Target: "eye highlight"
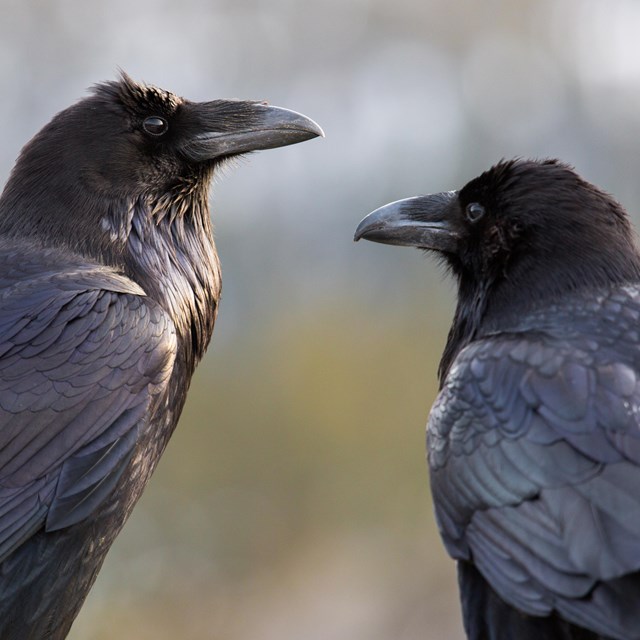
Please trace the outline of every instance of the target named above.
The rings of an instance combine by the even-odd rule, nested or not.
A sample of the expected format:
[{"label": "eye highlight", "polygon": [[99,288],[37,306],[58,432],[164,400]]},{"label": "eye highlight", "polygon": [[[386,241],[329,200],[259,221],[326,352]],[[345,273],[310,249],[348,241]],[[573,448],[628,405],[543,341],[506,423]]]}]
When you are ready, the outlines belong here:
[{"label": "eye highlight", "polygon": [[484,216],[485,212],[485,208],[481,204],[476,202],[472,202],[466,206],[465,213],[467,219],[471,222],[475,222]]},{"label": "eye highlight", "polygon": [[144,131],[153,136],[159,136],[164,134],[168,129],[168,122],[164,118],[157,116],[152,116],[147,118],[143,122],[143,127]]}]

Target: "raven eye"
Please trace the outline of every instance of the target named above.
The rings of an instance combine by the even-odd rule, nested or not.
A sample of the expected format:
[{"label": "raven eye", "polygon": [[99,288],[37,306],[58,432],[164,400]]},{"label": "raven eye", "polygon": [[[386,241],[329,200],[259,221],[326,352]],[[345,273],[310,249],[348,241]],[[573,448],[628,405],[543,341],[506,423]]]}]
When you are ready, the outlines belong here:
[{"label": "raven eye", "polygon": [[168,128],[168,124],[166,120],[160,117],[156,116],[152,116],[145,119],[143,123],[143,129],[148,133],[154,136],[159,136],[165,133]]},{"label": "raven eye", "polygon": [[471,222],[475,222],[481,218],[485,214],[485,210],[483,206],[476,202],[468,204],[465,211],[467,219]]}]

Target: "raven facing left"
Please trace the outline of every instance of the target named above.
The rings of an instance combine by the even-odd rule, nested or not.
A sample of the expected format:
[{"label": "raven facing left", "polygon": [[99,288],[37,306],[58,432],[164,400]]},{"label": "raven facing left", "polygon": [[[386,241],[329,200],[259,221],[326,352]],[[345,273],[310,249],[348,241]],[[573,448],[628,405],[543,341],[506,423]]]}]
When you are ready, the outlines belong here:
[{"label": "raven facing left", "polygon": [[583,179],[562,162],[518,160],[499,163],[458,190],[402,200],[376,210],[360,223],[355,236],[390,244],[413,246],[437,252],[458,281],[458,303],[440,366],[440,391],[429,416],[427,444],[431,483],[437,522],[447,550],[457,561],[465,630],[471,640],[639,640],[640,632],[640,255],[626,211],[611,197]]},{"label": "raven facing left", "polygon": [[98,573],[107,552],[141,494],[177,423],[194,369],[205,352],[213,331],[221,285],[219,264],[213,240],[208,201],[210,179],[220,163],[233,155],[297,143],[322,135],[321,129],[304,115],[256,102],[219,100],[197,104],[157,88],[135,82],[123,73],[120,80],[97,85],[91,95],[55,116],[22,150],[0,199],[0,639],[5,640],[58,640],[65,637]]}]

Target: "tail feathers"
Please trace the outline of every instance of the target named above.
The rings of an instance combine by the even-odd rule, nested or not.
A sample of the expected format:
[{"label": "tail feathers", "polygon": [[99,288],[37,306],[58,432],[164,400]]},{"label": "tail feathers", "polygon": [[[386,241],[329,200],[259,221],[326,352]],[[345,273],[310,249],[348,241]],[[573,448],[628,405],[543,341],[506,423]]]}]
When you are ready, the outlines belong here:
[{"label": "tail feathers", "polygon": [[561,618],[555,613],[547,617],[535,617],[523,613],[504,602],[495,592],[473,564],[466,562],[458,562],[458,574],[464,625],[469,640],[612,640],[612,639],[574,625]]}]

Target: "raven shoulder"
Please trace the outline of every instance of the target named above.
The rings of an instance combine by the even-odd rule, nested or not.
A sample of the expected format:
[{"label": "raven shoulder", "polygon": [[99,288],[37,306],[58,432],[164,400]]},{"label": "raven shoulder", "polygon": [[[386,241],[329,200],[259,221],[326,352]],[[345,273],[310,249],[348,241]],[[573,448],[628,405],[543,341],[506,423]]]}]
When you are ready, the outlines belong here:
[{"label": "raven shoulder", "polygon": [[427,436],[432,488],[438,523],[448,551],[459,560],[472,560],[502,599],[530,615],[550,615],[554,609],[573,622],[612,637],[633,637],[640,624],[640,614],[631,601],[640,597],[639,583],[624,577],[640,569],[640,501],[637,490],[640,485],[640,349],[637,326],[640,315],[640,286],[623,286],[589,297],[578,295],[529,315],[510,329],[483,337],[462,350],[454,361],[430,415]]}]

